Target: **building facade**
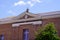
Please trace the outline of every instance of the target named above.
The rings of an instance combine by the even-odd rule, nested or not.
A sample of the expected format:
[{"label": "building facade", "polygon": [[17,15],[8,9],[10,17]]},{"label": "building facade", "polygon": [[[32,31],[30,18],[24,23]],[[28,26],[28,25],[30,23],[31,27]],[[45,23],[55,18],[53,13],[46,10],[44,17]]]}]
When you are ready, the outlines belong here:
[{"label": "building facade", "polygon": [[40,13],[34,14],[29,12],[28,9],[26,11],[15,17],[10,18],[0,19],[0,40],[34,40],[35,38],[35,32],[39,30],[38,29],[42,27],[46,24],[50,22],[53,22],[55,25],[56,30],[57,29],[59,37],[60,35],[60,11],[48,12],[44,13]]}]

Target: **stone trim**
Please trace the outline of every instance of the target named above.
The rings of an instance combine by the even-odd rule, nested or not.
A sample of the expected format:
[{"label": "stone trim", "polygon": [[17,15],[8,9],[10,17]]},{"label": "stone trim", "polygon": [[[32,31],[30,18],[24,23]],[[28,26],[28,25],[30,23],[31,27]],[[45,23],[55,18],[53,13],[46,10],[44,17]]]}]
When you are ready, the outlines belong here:
[{"label": "stone trim", "polygon": [[12,27],[17,27],[21,25],[30,24],[34,25],[37,24],[42,24],[42,21],[34,21],[36,22],[31,22],[19,23],[12,24]]},{"label": "stone trim", "polygon": [[24,21],[36,20],[40,19],[42,18],[28,18],[30,19],[26,19],[16,20],[4,21],[0,22],[0,24],[3,24],[12,23]]}]

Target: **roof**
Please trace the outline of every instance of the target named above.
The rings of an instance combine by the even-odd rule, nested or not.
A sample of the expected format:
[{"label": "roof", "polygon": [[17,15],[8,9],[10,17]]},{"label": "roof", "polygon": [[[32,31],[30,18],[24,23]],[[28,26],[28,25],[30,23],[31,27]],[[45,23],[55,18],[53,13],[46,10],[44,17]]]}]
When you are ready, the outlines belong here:
[{"label": "roof", "polygon": [[41,13],[37,13],[37,15],[43,15],[41,16],[50,15],[60,14],[60,11],[53,11],[51,12],[47,12]]},{"label": "roof", "polygon": [[[51,12],[41,13],[34,14],[28,11],[28,8],[26,11],[17,16],[7,18],[1,19],[0,20],[0,24],[10,23],[17,22],[26,21],[33,20],[44,19],[49,18],[53,18],[60,17],[60,11],[55,11]],[[26,18],[22,19],[19,19],[24,16],[26,15],[33,16],[33,18],[29,18],[25,19]]]}]

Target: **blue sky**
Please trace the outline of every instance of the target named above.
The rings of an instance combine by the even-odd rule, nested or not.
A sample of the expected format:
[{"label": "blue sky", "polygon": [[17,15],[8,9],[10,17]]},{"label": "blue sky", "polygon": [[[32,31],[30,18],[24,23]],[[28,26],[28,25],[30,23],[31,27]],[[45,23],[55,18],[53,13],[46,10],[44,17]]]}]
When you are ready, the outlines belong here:
[{"label": "blue sky", "polygon": [[29,11],[33,13],[37,13],[46,12],[56,11],[60,11],[60,0],[0,0],[0,18],[4,18],[12,16],[16,16],[25,11],[26,11],[27,8],[29,8]]}]

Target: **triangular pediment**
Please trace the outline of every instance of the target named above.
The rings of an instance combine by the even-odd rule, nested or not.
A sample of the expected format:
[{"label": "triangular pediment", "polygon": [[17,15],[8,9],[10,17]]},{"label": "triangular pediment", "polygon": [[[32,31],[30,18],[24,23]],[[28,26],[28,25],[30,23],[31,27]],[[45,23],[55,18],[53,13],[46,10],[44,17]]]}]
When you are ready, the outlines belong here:
[{"label": "triangular pediment", "polygon": [[30,18],[34,18],[38,15],[28,12],[28,10],[24,12],[14,18],[15,19],[26,19]]},{"label": "triangular pediment", "polygon": [[38,15],[33,14],[29,12],[27,12],[29,13],[25,12],[21,14],[16,17],[18,19],[26,19],[30,18],[34,18]]}]

